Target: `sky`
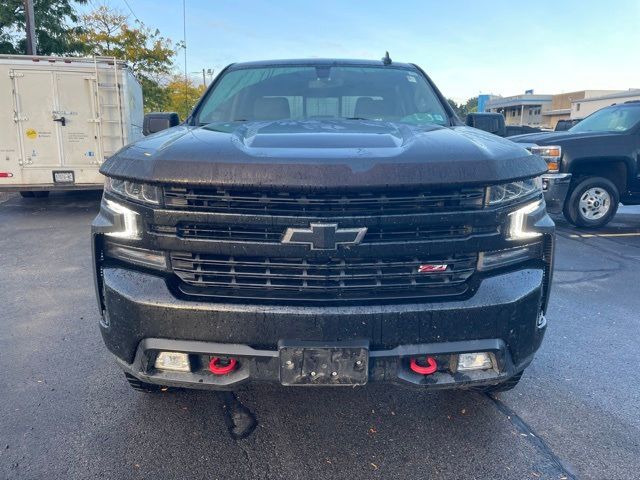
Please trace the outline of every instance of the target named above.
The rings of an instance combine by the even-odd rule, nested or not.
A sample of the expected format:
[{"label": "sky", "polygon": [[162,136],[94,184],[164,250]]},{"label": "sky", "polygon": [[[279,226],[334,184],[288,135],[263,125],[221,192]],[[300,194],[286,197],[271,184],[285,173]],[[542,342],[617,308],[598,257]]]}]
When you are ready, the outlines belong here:
[{"label": "sky", "polygon": [[[475,1],[389,0],[316,0],[186,0],[187,71],[197,79],[203,77],[194,73],[211,67],[216,73],[229,63],[253,60],[320,57],[380,59],[388,49],[393,60],[417,64],[425,70],[444,94],[459,102],[483,92],[506,96],[520,94],[529,89],[541,94],[554,94],[586,89],[619,89],[640,88],[640,0]],[[141,21],[175,41],[183,40],[183,6],[181,0],[99,0]],[[176,63],[184,69],[184,57],[181,51]]]}]

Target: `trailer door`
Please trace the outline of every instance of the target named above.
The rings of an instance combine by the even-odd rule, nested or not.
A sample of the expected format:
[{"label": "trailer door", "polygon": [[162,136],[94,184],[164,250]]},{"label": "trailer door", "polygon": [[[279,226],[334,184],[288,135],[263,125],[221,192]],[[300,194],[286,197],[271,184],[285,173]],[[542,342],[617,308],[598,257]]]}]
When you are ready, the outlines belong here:
[{"label": "trailer door", "polygon": [[95,81],[93,77],[74,72],[55,72],[55,86],[57,94],[57,107],[53,114],[59,119],[64,118],[64,121],[59,121],[59,128],[64,165],[76,167],[94,165],[99,164],[99,130],[96,122],[95,105],[95,96],[93,90]]},{"label": "trailer door", "polygon": [[11,74],[14,79],[16,119],[19,127],[19,133],[22,163],[24,167],[58,167],[62,165],[62,155],[58,130],[58,122],[54,121],[55,102],[54,81],[54,76],[52,72],[46,71],[22,70],[24,71],[12,71]]}]

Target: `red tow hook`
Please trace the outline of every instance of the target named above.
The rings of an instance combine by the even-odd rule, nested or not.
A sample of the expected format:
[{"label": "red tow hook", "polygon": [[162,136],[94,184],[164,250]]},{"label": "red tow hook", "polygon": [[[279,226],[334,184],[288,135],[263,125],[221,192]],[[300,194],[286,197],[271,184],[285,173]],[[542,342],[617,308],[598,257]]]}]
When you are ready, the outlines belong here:
[{"label": "red tow hook", "polygon": [[222,359],[218,357],[213,357],[209,364],[209,368],[210,372],[216,375],[225,375],[232,372],[236,367],[237,363],[236,359],[232,358],[228,360],[228,364],[221,364]]},{"label": "red tow hook", "polygon": [[436,360],[432,357],[426,357],[426,365],[421,365],[417,363],[417,359],[415,357],[410,360],[410,367],[412,371],[418,374],[425,375],[429,375],[435,373],[437,370],[437,364]]}]

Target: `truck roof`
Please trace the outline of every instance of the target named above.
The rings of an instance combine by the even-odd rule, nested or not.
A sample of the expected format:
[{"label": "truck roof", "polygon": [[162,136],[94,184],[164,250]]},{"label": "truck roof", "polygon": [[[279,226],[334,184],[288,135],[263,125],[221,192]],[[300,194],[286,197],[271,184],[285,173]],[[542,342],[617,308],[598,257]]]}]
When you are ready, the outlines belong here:
[{"label": "truck roof", "polygon": [[270,60],[253,61],[236,63],[231,64],[228,68],[231,70],[246,68],[282,66],[315,66],[319,65],[336,66],[387,66],[406,69],[417,70],[415,65],[408,63],[393,62],[389,65],[385,65],[382,60],[345,59],[315,58],[309,58],[305,59],[292,59]]}]

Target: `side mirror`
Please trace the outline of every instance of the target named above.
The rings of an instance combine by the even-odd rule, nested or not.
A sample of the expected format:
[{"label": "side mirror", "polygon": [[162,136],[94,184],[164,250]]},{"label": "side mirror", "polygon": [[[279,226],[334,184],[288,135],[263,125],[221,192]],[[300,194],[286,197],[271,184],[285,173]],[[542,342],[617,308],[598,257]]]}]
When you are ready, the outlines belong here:
[{"label": "side mirror", "polygon": [[143,135],[148,135],[179,125],[180,121],[177,112],[153,112],[145,115],[143,122]]},{"label": "side mirror", "polygon": [[466,125],[491,133],[502,137],[506,136],[506,129],[504,116],[499,113],[469,113],[466,118]]}]

